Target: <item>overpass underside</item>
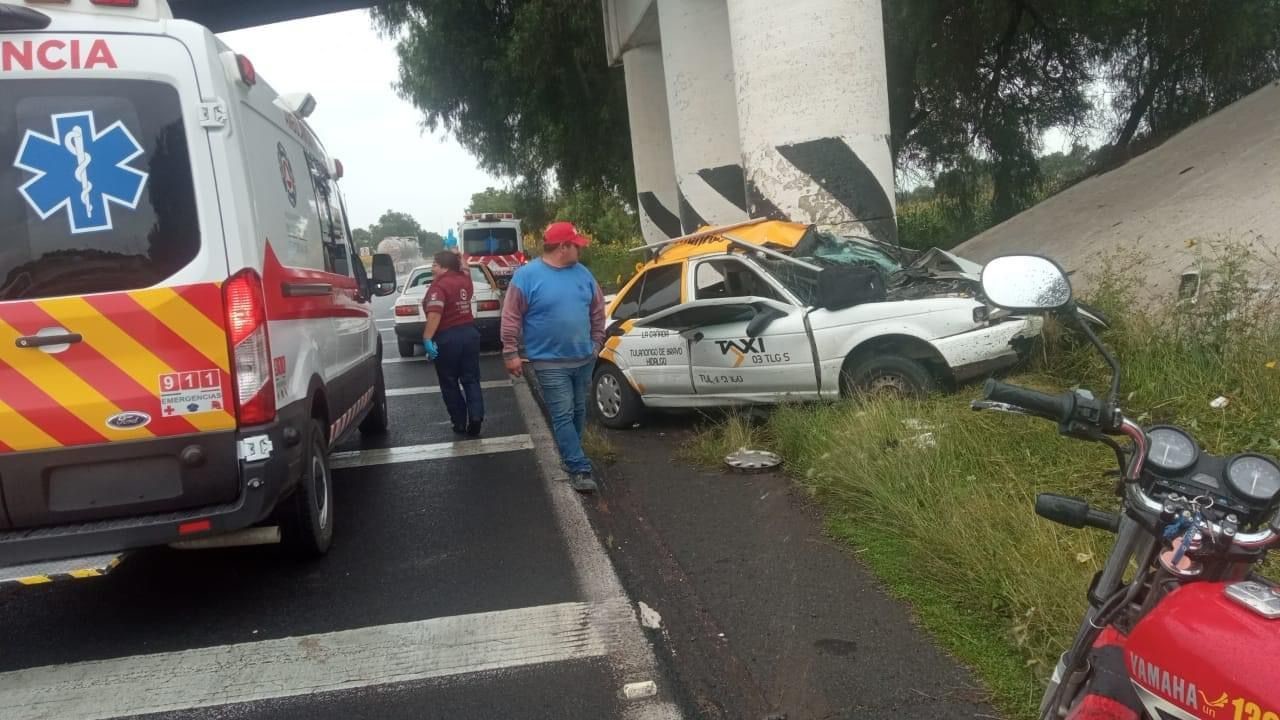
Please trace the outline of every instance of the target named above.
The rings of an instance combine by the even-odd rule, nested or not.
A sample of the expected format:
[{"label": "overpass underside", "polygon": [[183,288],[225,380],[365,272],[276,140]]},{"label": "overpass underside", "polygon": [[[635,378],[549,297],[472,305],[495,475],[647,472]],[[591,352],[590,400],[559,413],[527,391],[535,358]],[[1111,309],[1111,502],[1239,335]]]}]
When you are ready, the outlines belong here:
[{"label": "overpass underside", "polygon": [[168,0],[175,17],[195,21],[217,32],[221,32],[355,9],[367,8],[379,3],[374,0]]}]

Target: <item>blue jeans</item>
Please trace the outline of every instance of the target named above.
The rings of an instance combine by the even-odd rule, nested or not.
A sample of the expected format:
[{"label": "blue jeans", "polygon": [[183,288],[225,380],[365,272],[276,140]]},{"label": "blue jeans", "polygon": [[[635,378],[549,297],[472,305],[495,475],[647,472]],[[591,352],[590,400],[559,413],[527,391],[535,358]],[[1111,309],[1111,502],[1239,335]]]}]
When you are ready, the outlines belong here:
[{"label": "blue jeans", "polygon": [[480,334],[474,325],[464,325],[436,333],[435,339],[439,348],[439,355],[434,362],[441,389],[441,393],[454,428],[465,428],[471,422],[483,420],[485,412],[480,382],[480,368],[479,357]]},{"label": "blue jeans", "polygon": [[551,420],[553,433],[562,461],[570,473],[591,472],[591,465],[582,448],[582,436],[585,425],[587,404],[594,367],[594,363],[589,362],[580,367],[537,370],[536,374]]}]

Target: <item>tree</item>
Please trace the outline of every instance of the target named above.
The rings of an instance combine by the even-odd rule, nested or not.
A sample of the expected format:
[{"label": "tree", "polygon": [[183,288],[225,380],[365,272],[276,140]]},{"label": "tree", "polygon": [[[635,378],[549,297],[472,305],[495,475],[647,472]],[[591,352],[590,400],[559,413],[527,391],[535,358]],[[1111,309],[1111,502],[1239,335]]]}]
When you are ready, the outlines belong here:
[{"label": "tree", "polygon": [[517,184],[504,189],[489,187],[483,191],[472,195],[468,211],[473,213],[500,212],[512,212],[522,220],[525,228],[532,231],[539,231],[548,223],[553,214],[553,208],[541,188],[532,188],[524,184]]},{"label": "tree", "polygon": [[1115,91],[1110,107],[1115,113],[1116,129],[1112,139],[1113,159],[1123,159],[1136,139],[1162,140],[1203,117],[1235,101],[1280,76],[1280,3],[1275,0],[1238,0],[1223,2],[1204,0],[1097,0],[1098,8],[1091,8],[1092,39],[1101,75]]},{"label": "tree", "polygon": [[444,250],[444,238],[438,233],[431,231],[425,231],[419,236],[419,246],[424,257],[430,257],[436,253]]},{"label": "tree", "polygon": [[[1040,139],[1047,128],[1078,129],[1098,120],[1100,107],[1087,93],[1090,83],[1105,82],[1115,117],[1103,125],[1126,154],[1135,143],[1167,136],[1280,76],[1280,0],[887,0],[883,3],[891,126],[890,139],[896,166],[937,178],[941,173],[981,172],[952,187],[973,188],[978,181],[991,183],[981,213],[1000,221],[1028,206],[1053,180],[1040,173]],[[424,112],[427,127],[447,129],[493,173],[514,179],[512,190],[531,205],[515,210],[527,219],[548,203],[549,176],[565,198],[580,190],[613,194],[634,208],[634,188],[622,71],[606,67],[601,3],[576,0],[409,0],[377,6],[373,12],[379,30],[398,41],[401,94]]]},{"label": "tree", "polygon": [[375,244],[372,233],[368,230],[363,228],[354,228],[352,231],[352,238],[357,248],[364,247],[368,247],[373,248]]},{"label": "tree", "polygon": [[424,230],[412,216],[406,213],[388,210],[381,215],[378,221],[369,227],[368,232],[375,241],[380,241],[387,237],[416,237],[420,238],[425,234]]},{"label": "tree", "polygon": [[640,229],[638,217],[628,204],[616,194],[599,190],[581,189],[564,195],[558,199],[555,219],[572,221],[579,231],[591,237],[595,242],[609,245],[628,244],[640,244]]},{"label": "tree", "polygon": [[579,0],[514,0],[502,2],[467,0],[409,0],[376,6],[372,14],[383,35],[396,38],[400,64],[399,93],[424,112],[427,128],[446,128],[494,174],[518,179],[527,197],[545,196],[545,178],[553,172],[560,188],[592,187],[617,191],[622,197],[633,198],[634,192],[624,81],[621,71],[606,65],[601,4]]}]

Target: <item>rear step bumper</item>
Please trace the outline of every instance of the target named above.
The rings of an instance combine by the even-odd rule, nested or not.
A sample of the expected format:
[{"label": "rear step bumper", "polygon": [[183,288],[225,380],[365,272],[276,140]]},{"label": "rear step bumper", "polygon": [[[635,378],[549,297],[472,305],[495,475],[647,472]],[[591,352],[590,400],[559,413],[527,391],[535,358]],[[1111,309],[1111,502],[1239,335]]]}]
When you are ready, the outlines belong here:
[{"label": "rear step bumper", "polygon": [[0,591],[8,587],[37,585],[68,580],[99,577],[109,574],[125,558],[125,553],[108,553],[101,555],[63,560],[38,562],[24,565],[0,568]]},{"label": "rear step bumper", "polygon": [[292,444],[285,441],[286,422],[278,418],[274,423],[242,432],[242,437],[268,436],[274,449],[268,459],[250,463],[240,461],[240,485],[237,499],[230,503],[173,512],[0,532],[0,569],[44,561],[92,556],[201,538],[242,529],[262,521],[273,509],[280,496],[290,488],[300,469],[300,445],[294,432],[290,433]]}]

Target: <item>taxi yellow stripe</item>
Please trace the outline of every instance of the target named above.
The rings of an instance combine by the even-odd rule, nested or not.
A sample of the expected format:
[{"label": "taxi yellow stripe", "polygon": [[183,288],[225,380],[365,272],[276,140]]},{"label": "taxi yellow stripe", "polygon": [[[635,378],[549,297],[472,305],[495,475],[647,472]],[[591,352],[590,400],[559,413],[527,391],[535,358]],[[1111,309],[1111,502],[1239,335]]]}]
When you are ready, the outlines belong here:
[{"label": "taxi yellow stripe", "polygon": [[[159,397],[159,377],[175,370],[158,358],[132,336],[122,330],[81,297],[39,301],[39,307],[64,326],[76,328],[85,338],[85,342],[150,393]],[[185,419],[202,432],[229,428],[230,424],[226,413],[204,413],[185,416]],[[117,362],[117,358],[127,360],[127,362]]]},{"label": "taxi yellow stripe", "polygon": [[108,400],[91,385],[51,355],[43,352],[19,349],[15,343],[21,335],[7,323],[0,321],[0,359],[53,399],[57,404],[71,413],[109,440],[134,440],[145,437],[154,437],[153,433],[145,427],[120,431],[105,424],[104,419],[120,413],[122,409]]},{"label": "taxi yellow stripe", "polygon": [[17,582],[23,585],[36,585],[50,583],[53,581],[49,576],[37,575],[35,576],[30,576],[17,579]]},{"label": "taxi yellow stripe", "polygon": [[2,401],[0,401],[0,417],[5,418],[0,424],[0,441],[15,451],[31,450],[58,447],[62,444],[59,442]]},{"label": "taxi yellow stripe", "polygon": [[70,571],[69,575],[74,578],[79,579],[98,577],[102,575],[97,569],[80,569]]},{"label": "taxi yellow stripe", "polygon": [[225,332],[178,293],[168,287],[130,293],[131,298],[223,371],[229,371],[227,340]]}]

